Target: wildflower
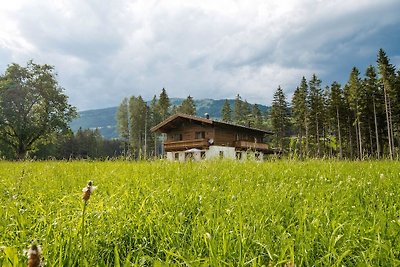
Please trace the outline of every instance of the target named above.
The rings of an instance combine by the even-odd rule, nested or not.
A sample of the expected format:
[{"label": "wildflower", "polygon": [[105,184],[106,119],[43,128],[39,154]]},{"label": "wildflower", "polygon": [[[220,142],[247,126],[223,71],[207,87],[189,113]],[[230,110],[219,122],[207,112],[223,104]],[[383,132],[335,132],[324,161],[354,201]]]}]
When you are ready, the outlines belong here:
[{"label": "wildflower", "polygon": [[93,185],[93,181],[89,181],[86,187],[84,187],[82,191],[83,193],[82,197],[83,201],[87,202],[89,199],[92,192],[93,194],[93,191],[98,187],[94,186]]},{"label": "wildflower", "polygon": [[38,245],[32,244],[32,245],[28,251],[27,253],[28,259],[28,267],[35,267],[42,266],[42,260],[41,251],[41,247]]}]

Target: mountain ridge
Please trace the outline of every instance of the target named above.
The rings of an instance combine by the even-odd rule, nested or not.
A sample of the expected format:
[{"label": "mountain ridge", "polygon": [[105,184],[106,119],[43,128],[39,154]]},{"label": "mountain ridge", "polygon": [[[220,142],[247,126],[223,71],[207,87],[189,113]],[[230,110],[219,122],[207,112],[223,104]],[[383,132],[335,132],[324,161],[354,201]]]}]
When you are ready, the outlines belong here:
[{"label": "mountain ridge", "polygon": [[[79,117],[73,120],[70,124],[71,129],[75,132],[80,128],[85,129],[98,129],[103,137],[107,139],[111,139],[118,138],[116,115],[119,106],[87,110],[78,112]],[[226,99],[218,99],[216,100],[207,98],[205,99],[194,100],[196,107],[196,116],[203,116],[207,112],[212,119],[219,119],[221,116],[221,109]],[[171,107],[180,105],[185,98],[170,98]],[[261,112],[264,113],[270,108],[267,105],[257,104]],[[228,99],[232,111],[234,106],[234,99]],[[149,100],[146,104],[150,104]],[[250,103],[248,104],[252,105],[254,104]]]}]

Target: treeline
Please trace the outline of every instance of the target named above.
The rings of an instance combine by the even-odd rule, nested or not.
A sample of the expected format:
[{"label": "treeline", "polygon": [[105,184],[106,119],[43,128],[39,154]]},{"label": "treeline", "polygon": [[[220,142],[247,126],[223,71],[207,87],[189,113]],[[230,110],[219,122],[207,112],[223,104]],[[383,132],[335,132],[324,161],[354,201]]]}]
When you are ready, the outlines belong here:
[{"label": "treeline", "polygon": [[129,98],[124,98],[118,108],[117,113],[117,128],[119,133],[120,139],[123,144],[123,155],[128,158],[137,159],[145,159],[151,157],[158,157],[163,153],[162,142],[163,136],[155,133],[151,133],[150,128],[164,120],[172,114],[179,112],[192,115],[196,115],[196,109],[193,97],[189,96],[178,106],[171,106],[170,100],[164,87],[157,99],[156,94],[148,105],[141,96],[132,96]]},{"label": "treeline", "polygon": [[[289,103],[282,88],[278,87],[274,94],[271,106],[265,113],[261,112],[257,104],[251,104],[242,99],[240,95],[236,95],[232,108],[226,99],[221,110],[221,121],[262,129],[272,130],[274,135],[265,139],[271,141],[274,147],[280,149],[286,156],[301,158],[312,158],[333,157],[344,159],[383,158],[393,158],[399,156],[400,134],[400,71],[395,68],[384,51],[379,49],[376,66],[371,65],[365,70],[363,78],[356,66],[352,69],[347,83],[343,86],[336,81],[332,82],[330,86],[322,87],[322,82],[315,74],[308,80],[303,76]],[[159,96],[154,96],[151,102],[146,103],[140,95],[123,99],[118,109],[117,116],[117,126],[123,146],[123,155],[135,159],[140,159],[159,156],[163,154],[162,145],[164,136],[151,133],[150,128],[156,125],[171,115],[179,112],[192,115],[196,115],[196,107],[192,97],[188,96],[179,106],[171,106],[167,91],[163,88]]]},{"label": "treeline", "polygon": [[[52,140],[38,145],[35,150],[31,151],[29,158],[42,160],[53,159],[57,159],[61,160],[68,159],[104,159],[117,158],[123,156],[123,143],[119,140],[108,140],[103,137],[98,129],[80,129],[76,133],[72,133],[54,136]],[[4,144],[0,142],[1,157],[8,159],[16,159],[15,154],[13,150],[9,148]]]},{"label": "treeline", "polygon": [[308,82],[304,76],[295,90],[290,104],[286,99],[285,95],[279,86],[275,93],[272,104],[270,116],[272,129],[275,133],[273,143],[288,155],[301,158],[308,157],[331,157],[355,159],[362,159],[367,157],[378,158],[386,157],[392,159],[399,156],[400,134],[400,73],[390,61],[384,50],[380,49],[378,53],[376,66],[371,65],[366,69],[363,78],[357,68],[353,67],[346,84],[342,85],[335,81],[329,86],[322,88],[320,79],[314,74]]}]

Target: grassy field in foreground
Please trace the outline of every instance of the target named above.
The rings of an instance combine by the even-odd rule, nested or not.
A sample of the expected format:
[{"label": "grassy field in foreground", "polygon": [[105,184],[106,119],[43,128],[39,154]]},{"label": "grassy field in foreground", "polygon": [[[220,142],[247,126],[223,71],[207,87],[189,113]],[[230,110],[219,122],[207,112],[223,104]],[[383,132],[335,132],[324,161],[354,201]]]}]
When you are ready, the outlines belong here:
[{"label": "grassy field in foreground", "polygon": [[[358,162],[312,161],[300,162],[283,160],[271,163],[216,161],[196,163],[138,162],[0,162],[0,266],[27,266],[27,257],[23,251],[33,243],[41,245],[47,266],[159,266],[171,265],[210,266],[326,266],[400,266],[400,162]],[[97,187],[87,203],[83,230],[82,225],[83,206],[82,189],[91,179]]]}]

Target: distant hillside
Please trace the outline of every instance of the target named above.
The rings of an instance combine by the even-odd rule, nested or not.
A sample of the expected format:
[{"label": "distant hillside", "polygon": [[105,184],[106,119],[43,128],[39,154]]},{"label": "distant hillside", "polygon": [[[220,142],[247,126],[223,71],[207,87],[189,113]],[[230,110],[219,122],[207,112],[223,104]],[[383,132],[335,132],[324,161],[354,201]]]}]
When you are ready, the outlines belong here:
[{"label": "distant hillside", "polygon": [[[108,139],[118,138],[118,133],[116,127],[116,117],[117,107],[111,107],[109,108],[98,109],[83,111],[79,112],[79,118],[72,121],[70,125],[73,131],[76,132],[80,128],[85,129],[89,128],[94,129],[98,128],[103,136]],[[225,100],[202,99],[200,100],[195,100],[195,104],[197,109],[197,116],[204,116],[205,112],[209,114],[211,118],[218,119],[221,117],[221,110]],[[170,98],[171,106],[179,106],[184,99],[178,98]],[[267,106],[258,104],[259,108],[263,114],[268,108]],[[234,104],[234,99],[229,99],[230,105],[233,110]]]},{"label": "distant hillside", "polygon": [[79,112],[79,117],[71,122],[70,125],[71,129],[75,132],[80,128],[85,129],[89,128],[94,129],[98,128],[103,136],[105,138],[110,139],[118,137],[116,126],[116,117],[117,107],[111,107],[109,108],[99,109],[83,111]]}]

